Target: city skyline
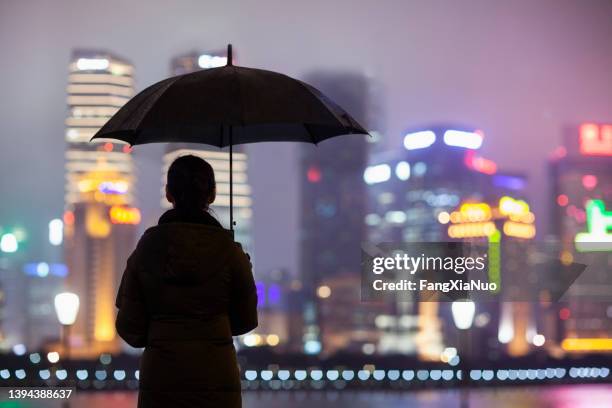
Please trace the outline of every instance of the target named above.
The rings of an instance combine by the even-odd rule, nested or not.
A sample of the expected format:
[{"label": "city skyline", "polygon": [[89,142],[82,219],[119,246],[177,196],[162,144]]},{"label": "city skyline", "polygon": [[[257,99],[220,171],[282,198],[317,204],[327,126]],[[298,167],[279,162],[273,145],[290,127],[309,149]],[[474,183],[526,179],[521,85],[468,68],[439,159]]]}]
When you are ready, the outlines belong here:
[{"label": "city skyline", "polygon": [[[37,237],[30,242],[31,247],[40,246],[46,223],[60,213],[63,200],[55,185],[62,182],[61,155],[64,147],[59,143],[65,109],[61,102],[65,84],[63,70],[71,49],[77,45],[107,48],[130,58],[140,71],[136,78],[137,90],[167,75],[168,62],[172,56],[190,49],[219,49],[231,38],[236,46],[240,64],[269,68],[299,76],[313,69],[334,69],[353,66],[381,82],[385,115],[385,144],[395,145],[405,129],[439,120],[458,120],[480,126],[488,136],[484,154],[510,170],[528,171],[531,182],[530,193],[536,214],[546,211],[546,197],[543,193],[545,160],[547,154],[560,144],[559,133],[562,126],[586,121],[607,122],[611,102],[604,89],[609,89],[610,79],[603,69],[611,58],[606,40],[611,32],[605,16],[610,6],[603,2],[593,2],[584,7],[568,5],[551,7],[547,2],[497,9],[484,3],[472,9],[449,5],[437,12],[427,6],[403,5],[412,24],[400,24],[394,16],[382,12],[362,34],[348,26],[372,12],[365,6],[344,23],[322,21],[322,32],[303,39],[299,35],[300,27],[284,38],[266,37],[267,44],[251,38],[240,25],[224,25],[226,21],[239,22],[242,17],[220,17],[226,5],[211,11],[208,24],[184,24],[191,29],[164,34],[164,29],[151,28],[147,35],[159,40],[153,55],[137,45],[143,34],[128,34],[123,23],[127,15],[143,12],[154,21],[161,16],[155,7],[141,11],[134,5],[124,13],[111,13],[95,5],[76,5],[70,23],[60,24],[67,18],[62,7],[44,12],[46,5],[40,5],[40,13],[29,16],[34,23],[26,31],[14,23],[19,18],[3,22],[1,45],[7,56],[6,76],[0,78],[17,111],[2,118],[5,159],[0,163],[1,183],[14,197],[0,208],[0,218],[20,223]],[[297,270],[297,239],[290,236],[297,226],[297,147],[288,145],[261,145],[246,148],[253,154],[251,162],[256,250],[262,269],[285,267],[292,271]],[[139,171],[146,175],[139,185],[145,224],[153,223],[158,217],[158,176],[153,176],[159,167],[162,146],[142,146],[134,153]],[[18,34],[26,48],[41,38],[44,30],[59,33],[47,39],[49,49],[27,56],[6,42]],[[360,52],[338,55],[339,37],[327,36],[338,23],[343,34],[354,33],[346,41]],[[392,43],[379,44],[367,38],[372,29],[385,30],[384,25],[399,31]],[[31,4],[3,4],[8,15],[22,16],[29,12]],[[17,160],[30,162],[34,173],[9,171],[17,165]],[[92,9],[107,17],[93,20],[91,25],[84,24]],[[447,49],[456,41],[461,41],[463,53]],[[521,21],[522,30],[512,31],[513,16]],[[443,54],[429,54],[426,50],[441,47],[448,51]],[[178,11],[175,18],[190,19],[196,17]],[[428,23],[434,21],[441,32],[430,32]],[[34,76],[29,73],[40,65],[48,68]],[[46,197],[43,207],[36,204],[39,192]],[[581,82],[569,83],[564,80],[579,74]],[[562,21],[572,21],[576,29],[568,31]],[[331,40],[327,47],[318,47],[322,37]],[[530,150],[516,148],[531,139]],[[116,29],[110,32],[102,27],[113,22]],[[485,28],[495,24],[499,29],[489,34]],[[458,14],[467,19],[468,24],[459,24]],[[534,86],[542,91],[535,96],[530,93]],[[269,162],[274,162],[279,171],[270,170]],[[24,88],[14,84],[27,82],[32,85]],[[42,15],[53,15],[55,19],[44,19]],[[305,16],[310,12],[296,6]],[[487,25],[479,24],[485,14]],[[44,181],[34,174],[46,174]],[[37,121],[27,121],[34,114]]]}]

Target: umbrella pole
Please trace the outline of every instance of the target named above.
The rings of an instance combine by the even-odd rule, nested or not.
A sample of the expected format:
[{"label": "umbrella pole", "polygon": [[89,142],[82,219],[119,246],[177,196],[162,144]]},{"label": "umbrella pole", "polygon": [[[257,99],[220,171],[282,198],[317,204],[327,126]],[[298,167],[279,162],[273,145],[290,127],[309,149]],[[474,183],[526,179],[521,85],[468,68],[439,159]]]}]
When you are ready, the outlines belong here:
[{"label": "umbrella pole", "polygon": [[230,169],[229,173],[230,205],[230,230],[233,234],[234,229],[233,212],[233,156],[232,135],[233,131],[232,130],[232,126],[229,126],[229,163]]}]

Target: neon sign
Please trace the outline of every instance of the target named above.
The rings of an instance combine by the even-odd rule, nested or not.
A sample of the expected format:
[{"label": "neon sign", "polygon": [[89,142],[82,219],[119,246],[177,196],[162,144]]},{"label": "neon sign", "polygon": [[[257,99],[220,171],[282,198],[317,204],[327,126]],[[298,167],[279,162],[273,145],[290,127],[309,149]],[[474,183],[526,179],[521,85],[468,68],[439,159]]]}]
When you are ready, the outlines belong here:
[{"label": "neon sign", "polygon": [[464,162],[467,167],[473,170],[486,174],[492,175],[497,172],[497,164],[491,160],[485,158],[480,156],[476,156],[473,150],[468,150],[465,155]]},{"label": "neon sign", "polygon": [[581,252],[608,251],[612,251],[612,232],[608,231],[612,228],[612,211],[605,211],[605,203],[601,200],[589,200],[586,205],[586,214],[587,232],[578,233],[575,237],[575,241],[576,249]]},{"label": "neon sign", "polygon": [[114,224],[130,224],[135,225],[140,223],[141,219],[141,214],[138,208],[134,208],[117,206],[113,206],[109,211],[110,220]]},{"label": "neon sign", "polygon": [[581,124],[579,131],[580,152],[584,155],[612,156],[612,125],[599,125],[591,123]]},{"label": "neon sign", "polygon": [[466,238],[487,237],[491,238],[493,234],[500,233],[496,224],[499,220],[501,232],[506,236],[524,239],[532,239],[536,236],[535,217],[525,201],[516,199],[505,195],[499,200],[497,208],[483,202],[468,202],[461,205],[458,210],[452,212],[444,217],[438,217],[438,221],[443,224],[452,223],[448,228],[448,234],[450,238]]}]

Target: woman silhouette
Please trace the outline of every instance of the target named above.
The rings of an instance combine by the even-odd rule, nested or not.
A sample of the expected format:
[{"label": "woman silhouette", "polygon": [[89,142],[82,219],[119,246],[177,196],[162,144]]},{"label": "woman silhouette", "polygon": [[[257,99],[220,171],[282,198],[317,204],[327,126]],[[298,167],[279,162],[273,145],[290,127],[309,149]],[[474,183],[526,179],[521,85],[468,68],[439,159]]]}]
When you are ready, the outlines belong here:
[{"label": "woman silhouette", "polygon": [[138,407],[241,407],[239,371],[232,336],[244,334],[257,326],[257,298],[249,258],[231,236],[208,211],[209,206],[215,199],[216,190],[214,173],[210,163],[189,154],[176,159],[169,168],[165,197],[173,204],[173,208],[162,215],[157,225],[146,230],[128,261],[117,296],[116,305],[119,310],[116,321],[117,332],[131,347],[145,347],[140,366]]}]

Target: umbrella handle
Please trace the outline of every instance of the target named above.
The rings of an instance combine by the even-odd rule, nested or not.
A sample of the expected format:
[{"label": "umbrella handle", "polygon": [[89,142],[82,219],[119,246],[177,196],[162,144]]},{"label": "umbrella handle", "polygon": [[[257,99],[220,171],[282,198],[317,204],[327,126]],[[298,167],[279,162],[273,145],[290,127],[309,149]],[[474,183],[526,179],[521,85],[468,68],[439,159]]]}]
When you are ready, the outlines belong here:
[{"label": "umbrella handle", "polygon": [[[233,149],[232,136],[233,130],[231,124],[229,127],[229,165],[230,169],[229,173],[230,195],[230,230],[232,234],[232,237],[234,237],[234,231],[233,208]],[[232,51],[230,47],[228,51]]]}]

